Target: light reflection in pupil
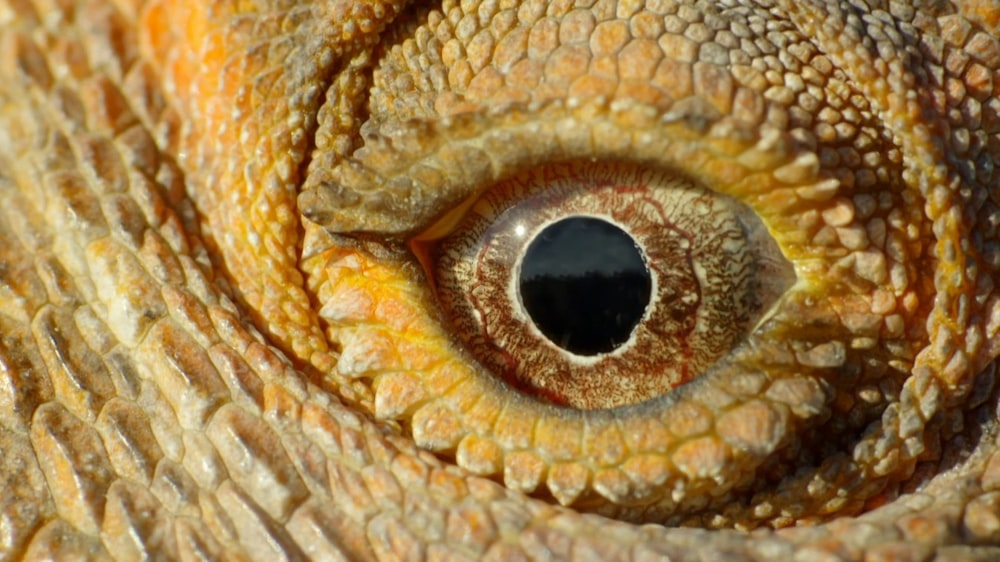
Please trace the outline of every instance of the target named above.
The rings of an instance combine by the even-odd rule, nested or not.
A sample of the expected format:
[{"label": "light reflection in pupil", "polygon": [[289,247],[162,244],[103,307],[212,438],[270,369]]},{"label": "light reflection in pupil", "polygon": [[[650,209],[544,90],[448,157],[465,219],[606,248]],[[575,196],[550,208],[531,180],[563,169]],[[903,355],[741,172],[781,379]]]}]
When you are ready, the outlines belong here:
[{"label": "light reflection in pupil", "polygon": [[519,282],[520,299],[530,318],[546,337],[561,348],[578,355],[591,356],[612,351],[628,340],[650,301],[651,287],[650,273],[634,240],[622,229],[602,219],[576,215],[559,221],[544,228],[530,244],[521,263]]}]

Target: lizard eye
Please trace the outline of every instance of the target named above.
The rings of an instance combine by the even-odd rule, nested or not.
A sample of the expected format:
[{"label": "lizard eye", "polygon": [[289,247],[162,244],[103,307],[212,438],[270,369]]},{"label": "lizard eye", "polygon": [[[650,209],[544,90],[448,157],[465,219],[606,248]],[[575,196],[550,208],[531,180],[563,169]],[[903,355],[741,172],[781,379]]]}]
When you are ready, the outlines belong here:
[{"label": "lizard eye", "polygon": [[[359,56],[326,95],[329,111],[319,113],[316,147],[297,205],[305,217],[302,267],[328,339],[337,350],[335,378],[357,386],[357,405],[468,473],[501,480],[508,488],[575,508],[628,520],[712,527],[786,526],[864,511],[918,481],[919,464],[942,458],[932,446],[962,432],[962,418],[946,416],[954,403],[982,404],[994,386],[992,370],[977,391],[970,382],[996,355],[987,301],[995,275],[963,257],[973,223],[956,208],[961,180],[947,175],[935,130],[916,123],[915,84],[896,67],[866,60],[883,47],[845,50],[842,33],[823,40],[833,51],[825,54],[800,31],[823,23],[805,7],[786,18],[766,5],[639,6],[556,14],[565,4],[534,4],[497,12],[454,3],[441,10],[422,9],[383,36],[377,60]],[[588,288],[564,308],[609,321],[579,322],[561,312],[553,323],[546,311],[572,285],[602,284],[613,272],[632,296]],[[338,115],[364,87],[372,94],[358,119],[345,123]],[[594,272],[588,265],[597,251],[631,263]],[[881,18],[858,19],[884,37]]]},{"label": "lizard eye", "polygon": [[452,231],[437,239],[438,226],[412,244],[434,283],[438,299],[463,343],[484,366],[522,392],[551,403],[581,409],[611,408],[640,402],[662,394],[694,378],[739,343],[794,280],[794,272],[754,212],[732,198],[709,191],[675,173],[655,172],[620,163],[574,162],[529,170],[499,183],[477,198]]}]

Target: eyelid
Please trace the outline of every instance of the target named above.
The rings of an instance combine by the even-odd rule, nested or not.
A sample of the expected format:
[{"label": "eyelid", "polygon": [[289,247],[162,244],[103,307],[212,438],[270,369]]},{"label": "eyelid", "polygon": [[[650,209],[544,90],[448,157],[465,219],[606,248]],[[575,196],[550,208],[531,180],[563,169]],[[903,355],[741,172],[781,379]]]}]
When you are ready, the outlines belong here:
[{"label": "eyelid", "polygon": [[754,127],[694,103],[666,112],[639,103],[604,103],[599,100],[589,105],[553,102],[539,107],[505,107],[489,113],[469,113],[432,122],[425,121],[381,126],[387,134],[369,133],[354,157],[332,169],[309,176],[298,202],[305,217],[334,233],[368,232],[391,236],[414,237],[495,182],[519,170],[542,163],[576,159],[621,160],[637,164],[671,168],[706,185],[725,187],[722,192],[743,198],[752,193],[771,198],[791,188],[811,199],[830,197],[836,190],[836,181],[820,177],[815,155],[802,157],[796,142],[786,133],[768,127]]}]

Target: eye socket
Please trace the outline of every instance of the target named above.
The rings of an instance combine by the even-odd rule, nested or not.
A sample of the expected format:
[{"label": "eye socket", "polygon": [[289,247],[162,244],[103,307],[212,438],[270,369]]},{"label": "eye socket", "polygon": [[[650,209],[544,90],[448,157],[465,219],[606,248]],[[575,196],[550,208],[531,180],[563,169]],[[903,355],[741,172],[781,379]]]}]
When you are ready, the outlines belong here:
[{"label": "eye socket", "polygon": [[[571,162],[534,168],[497,183],[475,201],[445,237],[418,236],[412,245],[433,280],[439,301],[466,347],[492,372],[523,393],[546,402],[578,409],[605,409],[638,403],[661,395],[697,376],[741,342],[795,280],[795,273],[756,214],[737,200],[705,189],[675,173],[651,170],[623,162]],[[443,228],[437,224],[428,230],[439,235]]]},{"label": "eye socket", "polygon": [[[304,213],[316,223],[315,238],[306,242],[304,264],[330,340],[338,343],[338,375],[371,384],[372,400],[364,405],[376,419],[399,424],[419,447],[443,456],[471,473],[502,480],[508,488],[573,507],[631,521],[692,524],[751,528],[762,524],[785,525],[800,518],[773,505],[794,505],[826,514],[858,510],[857,505],[812,496],[817,475],[871,498],[883,488],[868,488],[861,472],[879,461],[880,452],[899,445],[891,417],[882,432],[863,429],[903,410],[888,409],[924,341],[919,331],[927,285],[908,290],[907,279],[917,279],[917,263],[897,241],[922,227],[892,217],[919,217],[922,200],[897,197],[895,182],[860,193],[827,174],[815,152],[801,151],[791,136],[717,115],[698,104],[680,104],[667,115],[642,106],[597,103],[590,105],[554,104],[462,115],[437,122],[383,125],[388,134],[371,136],[350,162],[313,177],[312,188],[298,199]],[[434,240],[449,236],[475,205],[486,205],[507,180],[533,174],[552,180],[565,165],[599,165],[640,173],[633,185],[652,185],[649,176],[684,178],[745,204],[760,216],[798,278],[738,344],[690,382],[636,405],[586,410],[559,406],[520,391],[493,374],[460,340],[464,329],[443,312],[435,275],[426,283]],[[884,224],[887,231],[867,239],[864,221]],[[820,451],[801,471],[800,451]],[[761,259],[759,279],[775,278]],[[527,193],[515,190],[510,201],[525,201]],[[884,213],[864,201],[885,201]],[[858,458],[845,465],[838,451]]]}]

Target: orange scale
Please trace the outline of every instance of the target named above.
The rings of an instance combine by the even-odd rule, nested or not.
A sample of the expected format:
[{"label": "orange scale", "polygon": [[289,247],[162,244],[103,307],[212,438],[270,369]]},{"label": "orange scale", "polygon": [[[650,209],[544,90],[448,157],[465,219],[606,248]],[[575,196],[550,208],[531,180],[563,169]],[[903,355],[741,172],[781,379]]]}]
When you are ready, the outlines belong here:
[{"label": "orange scale", "polygon": [[338,369],[345,370],[356,376],[366,375],[370,376],[382,371],[398,371],[405,370],[396,348],[395,336],[391,331],[368,327],[357,329],[349,329],[338,331],[337,335],[341,344],[342,350],[338,364]]},{"label": "orange scale", "polygon": [[503,452],[493,441],[476,435],[468,435],[459,442],[456,458],[459,465],[473,473],[481,475],[493,475],[501,472],[503,465]]},{"label": "orange scale", "polygon": [[548,465],[536,454],[524,451],[505,454],[503,475],[505,485],[516,490],[526,493],[534,492],[546,476]]},{"label": "orange scale", "polygon": [[443,452],[454,451],[466,433],[458,417],[451,408],[442,401],[438,400],[420,407],[411,418],[412,434],[417,445],[432,451]]},{"label": "orange scale", "polygon": [[588,430],[584,440],[585,449],[589,458],[599,466],[606,467],[619,465],[629,453],[621,430],[613,420],[609,423],[592,422],[586,425]]},{"label": "orange scale", "polygon": [[399,373],[390,373],[378,376],[373,383],[375,394],[374,408],[376,417],[380,419],[399,419],[412,412],[415,407],[426,400],[428,395],[418,378],[408,373],[401,372]]},{"label": "orange scale", "polygon": [[589,469],[577,463],[560,463],[550,467],[546,480],[546,484],[549,490],[560,504],[567,506],[575,502],[589,488],[591,474]]},{"label": "orange scale", "polygon": [[645,488],[647,493],[651,493],[657,488],[664,486],[675,474],[674,466],[666,456],[655,454],[644,454],[631,457],[622,464],[621,470],[631,478],[637,489]]},{"label": "orange scale", "polygon": [[671,461],[680,471],[693,480],[702,480],[721,476],[727,464],[732,461],[732,454],[729,448],[722,443],[719,439],[710,437],[702,437],[682,443],[671,455]]},{"label": "orange scale", "polygon": [[641,416],[634,416],[620,422],[626,446],[630,452],[638,453],[665,452],[669,443],[674,442],[676,438],[667,428],[662,421],[651,417]]},{"label": "orange scale", "polygon": [[481,435],[486,434],[492,434],[497,420],[503,407],[500,401],[495,398],[489,393],[483,393],[482,398],[464,412],[463,421],[470,431]]},{"label": "orange scale", "polygon": [[711,430],[713,418],[710,409],[690,401],[676,403],[667,409],[663,416],[663,426],[671,433],[681,439],[704,434]]},{"label": "orange scale", "polygon": [[770,452],[777,444],[787,429],[787,413],[779,406],[775,407],[758,400],[753,400],[737,407],[723,414],[716,422],[716,433],[734,447],[756,454],[765,454]]},{"label": "orange scale", "polygon": [[419,332],[410,331],[398,336],[396,347],[401,366],[407,371],[428,371],[441,362],[445,351],[438,343],[443,343],[430,338],[417,338],[412,335]]},{"label": "orange scale", "polygon": [[370,319],[375,316],[375,300],[371,292],[363,286],[357,285],[350,285],[342,281],[337,286],[330,288],[330,284],[324,284],[318,296],[323,305],[320,311],[321,317],[334,324],[343,323],[353,323]]},{"label": "orange scale", "polygon": [[397,287],[387,286],[372,292],[372,299],[375,304],[372,313],[371,321],[376,321],[397,332],[408,334],[419,333],[427,328],[421,324],[428,324],[428,319],[421,310],[413,305],[409,294],[397,290]]},{"label": "orange scale", "polygon": [[612,502],[618,505],[630,505],[638,498],[635,493],[635,490],[632,482],[625,473],[617,469],[604,469],[597,471],[594,475],[592,485],[595,491],[600,495]]},{"label": "orange scale", "polygon": [[426,370],[420,371],[417,375],[421,383],[429,394],[433,396],[444,396],[453,388],[462,381],[468,379],[472,374],[469,368],[466,364],[456,361],[446,359],[442,364],[429,366]]},{"label": "orange scale", "polygon": [[428,478],[428,489],[432,495],[446,502],[457,504],[462,500],[467,498],[470,493],[466,482],[462,477],[451,472],[447,469],[435,469],[431,470]]},{"label": "orange scale", "polygon": [[482,387],[477,379],[467,378],[461,381],[446,394],[442,396],[448,403],[462,418],[464,424],[466,413],[479,401],[486,398]]},{"label": "orange scale", "polygon": [[575,438],[571,437],[582,435],[581,421],[564,419],[553,416],[540,419],[535,428],[535,432],[533,441],[536,448],[543,456],[556,461],[566,461],[580,458],[583,452],[579,437]]},{"label": "orange scale", "polygon": [[494,439],[508,450],[530,448],[534,442],[537,422],[537,417],[526,415],[517,406],[507,405],[498,415],[494,427]]}]

